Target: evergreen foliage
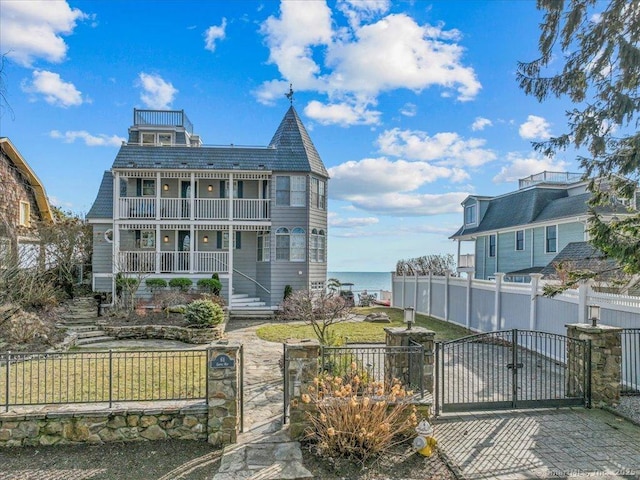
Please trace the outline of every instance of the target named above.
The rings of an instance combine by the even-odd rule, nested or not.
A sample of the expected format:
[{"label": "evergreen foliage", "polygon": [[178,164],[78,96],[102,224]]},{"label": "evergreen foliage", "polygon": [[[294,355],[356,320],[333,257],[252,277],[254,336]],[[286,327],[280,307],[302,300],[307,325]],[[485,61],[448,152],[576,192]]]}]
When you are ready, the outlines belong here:
[{"label": "evergreen foliage", "polygon": [[200,327],[206,327],[221,324],[224,320],[224,311],[219,305],[207,299],[193,301],[186,307],[185,318],[190,325]]},{"label": "evergreen foliage", "polygon": [[221,280],[213,278],[209,279],[205,278],[206,279],[201,279],[197,281],[198,288],[214,295],[219,296],[222,286]]},{"label": "evergreen foliage", "polygon": [[[640,105],[640,1],[610,0],[606,3],[595,0],[538,0],[538,8],[545,10],[539,42],[540,58],[528,63],[519,63],[517,77],[520,87],[528,94],[542,101],[550,97],[569,98],[575,105],[566,113],[568,129],[565,133],[542,142],[534,142],[534,148],[548,156],[572,147],[584,153],[577,158],[585,172],[585,178],[590,178],[589,190],[594,194],[590,203],[589,241],[608,257],[617,260],[626,274],[640,274],[640,215],[634,202],[634,194],[640,174],[640,132],[638,128]],[[613,204],[619,205],[623,214],[618,218],[604,218],[595,207]],[[632,205],[635,209],[626,210],[623,204]]]},{"label": "evergreen foliage", "polygon": [[180,291],[185,292],[189,290],[193,283],[191,279],[180,277],[178,278],[174,278],[169,281],[169,286]]}]

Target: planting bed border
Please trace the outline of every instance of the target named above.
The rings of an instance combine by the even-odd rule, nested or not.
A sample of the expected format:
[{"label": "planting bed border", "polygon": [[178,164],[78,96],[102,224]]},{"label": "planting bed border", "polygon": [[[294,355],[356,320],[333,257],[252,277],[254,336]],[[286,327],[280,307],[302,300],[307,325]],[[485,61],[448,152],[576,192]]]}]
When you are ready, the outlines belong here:
[{"label": "planting bed border", "polygon": [[169,325],[137,325],[113,326],[106,324],[99,324],[101,329],[108,335],[120,340],[141,339],[170,340],[179,341],[191,344],[207,344],[223,338],[225,329],[226,322],[210,328],[194,328]]}]

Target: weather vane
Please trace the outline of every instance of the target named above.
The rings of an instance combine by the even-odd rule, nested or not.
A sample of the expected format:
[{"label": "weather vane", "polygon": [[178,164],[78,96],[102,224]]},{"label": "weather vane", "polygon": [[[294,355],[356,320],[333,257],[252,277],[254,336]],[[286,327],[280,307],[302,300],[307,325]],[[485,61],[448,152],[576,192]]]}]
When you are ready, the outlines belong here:
[{"label": "weather vane", "polygon": [[292,84],[290,82],[290,89],[288,93],[285,93],[285,95],[290,101],[291,105],[293,104],[293,100],[294,92],[292,88]]}]

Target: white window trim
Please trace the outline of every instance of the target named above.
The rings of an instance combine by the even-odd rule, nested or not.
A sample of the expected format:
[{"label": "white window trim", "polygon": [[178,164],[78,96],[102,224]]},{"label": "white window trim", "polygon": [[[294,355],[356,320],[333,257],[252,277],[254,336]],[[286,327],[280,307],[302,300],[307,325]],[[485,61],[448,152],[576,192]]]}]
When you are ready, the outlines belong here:
[{"label": "white window trim", "polygon": [[[557,254],[558,252],[558,247],[559,231],[558,224],[554,224],[556,225],[548,225],[544,227],[544,246],[545,254]],[[555,237],[555,251],[549,251],[547,250],[548,242],[548,237],[547,232],[550,227],[555,227],[556,236]]]},{"label": "white window trim", "polygon": [[[470,205],[466,205],[464,209],[464,224],[467,225],[476,225],[478,222],[478,214],[477,203],[475,203]],[[474,211],[474,220],[471,222],[467,222],[467,209],[473,209]]]},{"label": "white window trim", "polygon": [[[522,229],[514,231],[514,250],[517,251],[525,251],[526,249],[526,230]],[[518,249],[517,246],[517,236],[518,232],[522,232],[523,238],[523,240],[522,245],[523,245],[522,249]]]},{"label": "white window trim", "polygon": [[25,227],[30,227],[31,225],[30,217],[31,215],[30,203],[22,200],[19,203],[19,225]]},{"label": "white window trim", "polygon": [[[111,229],[106,230],[103,235],[106,242],[112,244],[113,242],[113,229],[109,228]],[[109,239],[109,233],[111,233],[111,239]]]}]

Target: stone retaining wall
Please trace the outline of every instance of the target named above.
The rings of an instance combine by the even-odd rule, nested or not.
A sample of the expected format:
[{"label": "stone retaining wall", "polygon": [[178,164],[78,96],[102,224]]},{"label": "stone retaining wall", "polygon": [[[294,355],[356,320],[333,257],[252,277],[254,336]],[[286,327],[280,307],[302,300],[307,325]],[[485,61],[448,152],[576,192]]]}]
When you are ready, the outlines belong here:
[{"label": "stone retaining wall", "polygon": [[24,414],[0,413],[0,447],[9,447],[64,444],[119,442],[128,441],[145,441],[171,439],[207,441],[208,410],[204,403],[182,409],[158,409],[132,408],[124,410],[93,410],[85,413],[80,409],[74,412],[57,412]]},{"label": "stone retaining wall", "polygon": [[105,324],[99,326],[106,334],[119,340],[128,339],[146,339],[173,340],[191,344],[207,344],[222,338],[224,334],[224,324],[219,325],[211,328],[193,328],[165,325],[148,325],[126,326],[110,326]]}]

